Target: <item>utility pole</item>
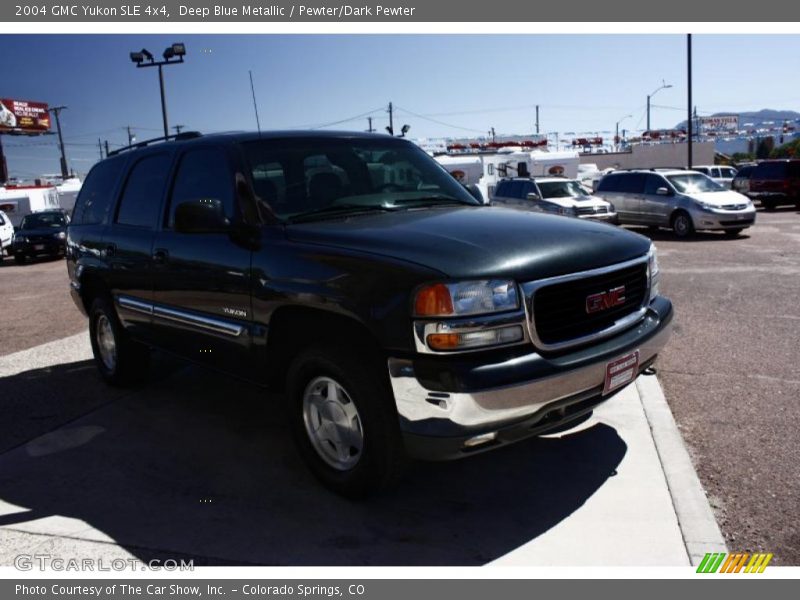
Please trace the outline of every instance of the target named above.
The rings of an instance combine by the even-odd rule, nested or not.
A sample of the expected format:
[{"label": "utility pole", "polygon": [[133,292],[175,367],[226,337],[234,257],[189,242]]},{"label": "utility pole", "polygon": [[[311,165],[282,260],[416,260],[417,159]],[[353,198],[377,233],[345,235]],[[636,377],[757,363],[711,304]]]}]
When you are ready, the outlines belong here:
[{"label": "utility pole", "polygon": [[103,153],[103,149],[102,145],[101,140],[102,139],[98,138],[98,145],[100,157],[101,161],[104,158]]},{"label": "utility pole", "polygon": [[178,135],[182,132],[180,131],[186,127],[183,125],[176,125],[172,127],[176,131],[176,135]]},{"label": "utility pole", "polygon": [[492,142],[494,143],[496,140],[495,128],[493,127],[491,127],[490,132],[491,132]]},{"label": "utility pole", "polygon": [[536,111],[536,117],[535,128],[537,136],[540,132],[539,113],[539,105],[536,105],[535,109]]},{"label": "utility pole", "polygon": [[126,127],[128,139],[128,146],[132,145],[135,140],[135,135],[132,133],[130,125]]},{"label": "utility pole", "polygon": [[60,111],[67,108],[67,106],[55,106],[48,109],[54,114],[56,120],[58,139],[59,137],[59,144],[61,155],[60,160],[61,174],[63,179],[66,179],[69,175],[67,167],[67,162],[65,153],[65,149],[60,122]]},{"label": "utility pole", "polygon": [[366,130],[370,133],[372,133],[375,131],[372,124],[373,119],[370,115],[370,117],[367,117],[368,121],[368,130]]},{"label": "utility pole", "polygon": [[394,137],[393,120],[393,105],[391,101],[390,101],[388,105],[389,122],[389,126],[386,128],[390,135]]},{"label": "utility pole", "polygon": [[693,164],[693,143],[692,138],[693,134],[692,111],[692,34],[687,34],[687,86],[688,90],[687,109],[687,130],[688,137],[687,168],[691,168]]},{"label": "utility pole", "polygon": [[105,140],[104,144],[105,148],[105,154],[107,158],[109,155],[109,145],[108,140]]}]

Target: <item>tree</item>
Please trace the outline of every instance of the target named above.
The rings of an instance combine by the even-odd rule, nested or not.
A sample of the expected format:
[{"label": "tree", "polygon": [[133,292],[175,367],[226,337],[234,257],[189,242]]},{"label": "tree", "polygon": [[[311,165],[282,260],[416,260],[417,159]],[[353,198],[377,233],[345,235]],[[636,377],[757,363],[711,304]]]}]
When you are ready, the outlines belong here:
[{"label": "tree", "polygon": [[789,158],[800,157],[800,138],[779,146],[771,151],[770,156],[772,158]]}]

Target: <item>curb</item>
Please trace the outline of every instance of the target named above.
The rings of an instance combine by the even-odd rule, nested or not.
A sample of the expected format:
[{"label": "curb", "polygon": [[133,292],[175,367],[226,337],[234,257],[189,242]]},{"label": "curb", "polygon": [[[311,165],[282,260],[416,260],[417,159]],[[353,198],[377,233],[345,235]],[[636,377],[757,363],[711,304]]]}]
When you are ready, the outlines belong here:
[{"label": "curb", "polygon": [[725,542],[707,498],[657,378],[653,375],[636,378],[636,385],[652,434],[666,480],[688,555],[693,566],[698,565],[706,553],[715,552],[728,552]]}]

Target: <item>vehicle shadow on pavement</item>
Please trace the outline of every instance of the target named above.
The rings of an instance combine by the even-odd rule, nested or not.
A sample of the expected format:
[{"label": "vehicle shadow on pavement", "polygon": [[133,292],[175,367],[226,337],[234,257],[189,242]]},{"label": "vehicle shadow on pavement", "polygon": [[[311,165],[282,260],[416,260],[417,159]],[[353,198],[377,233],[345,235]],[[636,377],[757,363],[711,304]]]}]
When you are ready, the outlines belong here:
[{"label": "vehicle shadow on pavement", "polygon": [[[399,488],[354,504],[323,489],[303,467],[286,432],[279,400],[256,388],[194,367],[181,367],[172,376],[157,376],[134,394],[107,389],[85,363],[74,363],[46,373],[30,372],[0,380],[0,399],[10,389],[19,395],[12,413],[0,408],[4,435],[18,421],[57,409],[85,398],[83,408],[99,408],[22,444],[0,455],[0,501],[17,506],[0,511],[0,527],[113,542],[143,561],[163,557],[196,558],[196,564],[339,565],[480,565],[500,557],[542,534],[573,513],[612,476],[625,455],[627,446],[612,427],[599,423],[555,437],[540,438],[452,463],[414,463]],[[53,398],[40,400],[43,385],[53,390]],[[56,519],[37,521],[55,515],[84,522]],[[57,545],[48,552],[57,556]]]},{"label": "vehicle shadow on pavement", "polygon": [[642,235],[654,241],[667,241],[685,243],[714,242],[718,243],[733,242],[739,240],[746,239],[750,237],[747,229],[735,236],[729,236],[719,231],[700,231],[694,232],[691,236],[681,239],[676,237],[673,232],[667,229],[651,229],[646,227],[630,226],[624,226],[628,230]]}]

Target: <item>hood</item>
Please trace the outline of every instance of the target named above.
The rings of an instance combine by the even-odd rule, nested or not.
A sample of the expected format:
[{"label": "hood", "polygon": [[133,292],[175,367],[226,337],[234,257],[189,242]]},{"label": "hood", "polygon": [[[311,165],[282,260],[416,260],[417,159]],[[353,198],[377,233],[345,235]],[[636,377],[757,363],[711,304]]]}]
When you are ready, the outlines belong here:
[{"label": "hood", "polygon": [[596,196],[586,195],[587,196],[556,198],[545,198],[545,201],[564,207],[576,207],[609,206],[608,202]]},{"label": "hood", "polygon": [[497,207],[473,207],[463,206],[361,215],[338,219],[287,225],[286,234],[289,239],[298,242],[323,245],[389,257],[426,266],[452,278],[507,277],[525,281],[605,266],[642,256],[649,250],[650,240],[637,234],[605,224],[589,222],[577,219]]},{"label": "hood", "polygon": [[737,192],[730,190],[714,192],[707,192],[687,194],[690,197],[701,202],[716,206],[720,206],[734,204],[746,204],[750,201],[747,197]]}]

